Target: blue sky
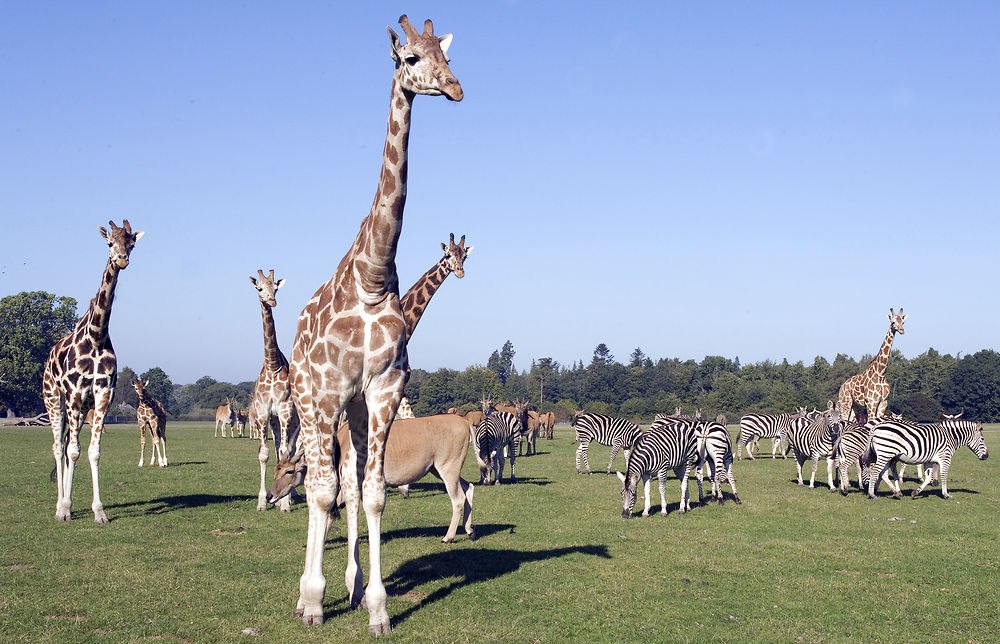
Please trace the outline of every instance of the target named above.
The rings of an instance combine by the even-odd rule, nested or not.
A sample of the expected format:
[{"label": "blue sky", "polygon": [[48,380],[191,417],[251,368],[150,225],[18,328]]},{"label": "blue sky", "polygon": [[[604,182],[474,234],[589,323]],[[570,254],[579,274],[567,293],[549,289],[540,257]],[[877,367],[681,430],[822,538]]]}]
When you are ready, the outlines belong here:
[{"label": "blue sky", "polygon": [[0,262],[0,295],[38,289],[76,297],[82,310],[96,291],[107,253],[96,227],[126,217],[145,233],[120,281],[110,328],[121,366],[163,368],[177,384],[205,375],[234,382],[254,379],[263,361],[259,305],[247,277],[264,267],[286,278],[275,312],[280,344],[289,355],[297,315],[314,290],[331,275],[371,205],[381,159],[392,67],[386,30],[402,12],[456,36],[448,54],[467,97],[460,103],[418,96],[414,110],[407,205],[397,261],[403,289],[440,258],[440,244],[453,231],[475,246],[464,280],[448,278],[409,345],[412,366],[430,370],[481,364],[509,338],[519,370],[545,355],[565,364],[588,359],[601,341],[623,362],[636,346],[653,358],[722,355],[745,362],[873,354],[886,333],[888,308],[902,306],[910,317],[895,347],[911,358],[931,347],[953,354],[998,347],[995,259],[1000,222],[1000,6],[995,3],[566,3],[513,1],[498,3],[0,3],[0,212],[6,244]]}]

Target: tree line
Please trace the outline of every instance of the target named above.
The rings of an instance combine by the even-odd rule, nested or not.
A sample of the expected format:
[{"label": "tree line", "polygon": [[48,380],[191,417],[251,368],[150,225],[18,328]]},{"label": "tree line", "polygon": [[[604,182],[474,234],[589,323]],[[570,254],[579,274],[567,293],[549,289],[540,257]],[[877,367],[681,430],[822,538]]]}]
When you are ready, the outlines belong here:
[{"label": "tree line", "polygon": [[[831,362],[819,355],[811,363],[768,360],[742,365],[738,357],[707,356],[700,361],[671,358],[652,359],[637,347],[625,362],[616,360],[604,343],[597,345],[588,364],[581,360],[567,366],[547,357],[534,360],[521,371],[514,366],[515,348],[510,340],[490,354],[485,365],[473,365],[463,369],[413,370],[405,392],[416,414],[423,415],[454,409],[464,412],[478,407],[482,397],[500,400],[527,400],[540,411],[554,411],[559,419],[567,420],[580,409],[648,421],[656,413],[700,408],[707,418],[723,413],[733,422],[747,412],[791,411],[799,407],[824,408],[847,378],[863,370],[873,356],[856,359],[840,353]],[[934,420],[944,411],[987,422],[1000,421],[1000,354],[990,349],[959,357],[930,349],[910,360],[894,349],[886,373],[891,386],[889,410],[916,420]],[[0,411],[25,416],[42,412],[41,379],[49,348],[76,325],[76,300],[36,290],[0,298]],[[232,397],[240,407],[248,405],[254,381],[228,383],[205,376],[190,384],[175,385],[164,370],[156,366],[139,375],[126,365],[119,372],[112,412],[127,418],[137,403],[132,384],[136,377],[149,381],[148,393],[162,402],[174,419],[213,419],[215,408]]]}]

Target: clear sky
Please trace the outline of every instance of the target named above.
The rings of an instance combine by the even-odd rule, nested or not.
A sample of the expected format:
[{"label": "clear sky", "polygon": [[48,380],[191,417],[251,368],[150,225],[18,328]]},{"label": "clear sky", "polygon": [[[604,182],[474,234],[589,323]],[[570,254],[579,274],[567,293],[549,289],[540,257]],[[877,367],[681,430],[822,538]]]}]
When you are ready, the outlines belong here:
[{"label": "clear sky", "polygon": [[565,365],[590,358],[601,341],[623,362],[637,346],[651,357],[796,360],[875,353],[884,335],[889,307],[903,307],[910,317],[894,347],[912,357],[932,347],[951,354],[998,347],[997,251],[1000,216],[1000,3],[899,2],[759,3],[621,2],[249,3],[114,2],[0,2],[0,296],[30,289],[77,297],[81,314],[97,289],[107,250],[96,227],[126,218],[145,233],[120,280],[110,328],[121,367],[161,367],[179,384],[206,375],[233,382],[255,379],[262,361],[261,313],[248,277],[261,267],[287,279],[275,310],[280,345],[290,355],[297,315],[314,290],[331,276],[371,205],[381,161],[392,67],[385,27],[407,12],[416,25],[431,16],[438,34],[453,32],[452,69],[466,90],[464,102],[417,96],[410,145],[409,193],[397,260],[403,290],[441,257],[440,244],[453,231],[475,246],[462,281],[451,277],[436,295],[409,346],[411,366],[431,370],[481,364],[509,338],[518,369],[546,355]]}]

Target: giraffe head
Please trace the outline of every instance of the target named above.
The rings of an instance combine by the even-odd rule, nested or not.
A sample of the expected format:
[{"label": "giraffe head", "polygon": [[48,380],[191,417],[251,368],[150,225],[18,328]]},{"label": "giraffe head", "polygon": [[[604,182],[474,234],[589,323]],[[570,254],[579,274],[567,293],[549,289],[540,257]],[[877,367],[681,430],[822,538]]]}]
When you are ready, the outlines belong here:
[{"label": "giraffe head", "polygon": [[890,327],[893,333],[905,334],[904,327],[906,316],[901,308],[899,312],[895,312],[891,307],[888,317],[890,323]]},{"label": "giraffe head", "polygon": [[443,95],[451,101],[461,101],[464,95],[461,86],[449,68],[447,52],[452,40],[452,35],[434,36],[431,19],[425,21],[423,34],[419,34],[405,14],[398,19],[406,37],[405,45],[391,27],[386,27],[391,43],[391,55],[396,64],[395,76],[403,89],[416,94],[435,95]]},{"label": "giraffe head", "polygon": [[98,229],[109,245],[109,260],[120,269],[127,268],[129,261],[129,256],[136,242],[145,234],[141,231],[133,234],[129,221],[125,218],[122,227],[118,227],[113,221],[109,221],[110,232],[101,225]]},{"label": "giraffe head", "polygon": [[269,275],[265,275],[261,269],[258,269],[259,278],[249,276],[250,281],[257,291],[261,302],[272,308],[276,306],[276,300],[275,295],[277,290],[283,286],[285,280],[282,278],[275,281],[275,270],[271,269]]},{"label": "giraffe head", "polygon": [[133,386],[136,392],[138,400],[141,402],[144,398],[144,391],[147,386],[148,388],[148,380],[144,381],[140,379],[137,379],[133,382]]},{"label": "giraffe head", "polygon": [[455,274],[458,279],[464,277],[464,262],[467,257],[473,250],[473,246],[465,247],[465,234],[456,245],[454,237],[454,233],[450,233],[450,240],[448,244],[442,242],[441,246],[445,254],[449,270]]}]

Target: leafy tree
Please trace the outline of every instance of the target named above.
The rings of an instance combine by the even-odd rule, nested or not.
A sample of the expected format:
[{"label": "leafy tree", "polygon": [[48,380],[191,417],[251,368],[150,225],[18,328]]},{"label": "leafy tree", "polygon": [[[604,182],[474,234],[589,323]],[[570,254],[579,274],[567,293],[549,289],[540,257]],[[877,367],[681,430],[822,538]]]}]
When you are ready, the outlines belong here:
[{"label": "leafy tree", "polygon": [[174,397],[174,387],[168,375],[160,367],[154,367],[144,372],[140,377],[142,380],[147,382],[146,389],[151,397],[161,402],[168,412],[173,411],[175,402]]},{"label": "leafy tree", "polygon": [[1000,354],[992,350],[983,350],[959,360],[952,371],[950,384],[944,393],[942,402],[944,407],[952,413],[962,411],[965,418],[983,421],[993,421],[1000,418]]},{"label": "leafy tree", "polygon": [[137,374],[130,367],[126,366],[119,370],[114,392],[112,403],[112,407],[116,407],[123,402],[135,409],[138,404],[137,397],[132,383],[137,379]]},{"label": "leafy tree", "polygon": [[499,351],[494,351],[491,355],[487,364],[487,367],[493,370],[502,384],[505,385],[512,372],[513,366],[513,359],[515,352],[511,341],[507,340]]},{"label": "leafy tree", "polygon": [[23,292],[0,299],[0,381],[0,401],[19,416],[42,411],[44,406],[41,395],[44,366],[50,350],[57,341],[72,331],[77,321],[76,300],[70,297],[59,297],[43,291]]},{"label": "leafy tree", "polygon": [[614,361],[614,357],[605,343],[600,343],[595,349],[592,359],[591,366],[596,365],[609,365]]}]

